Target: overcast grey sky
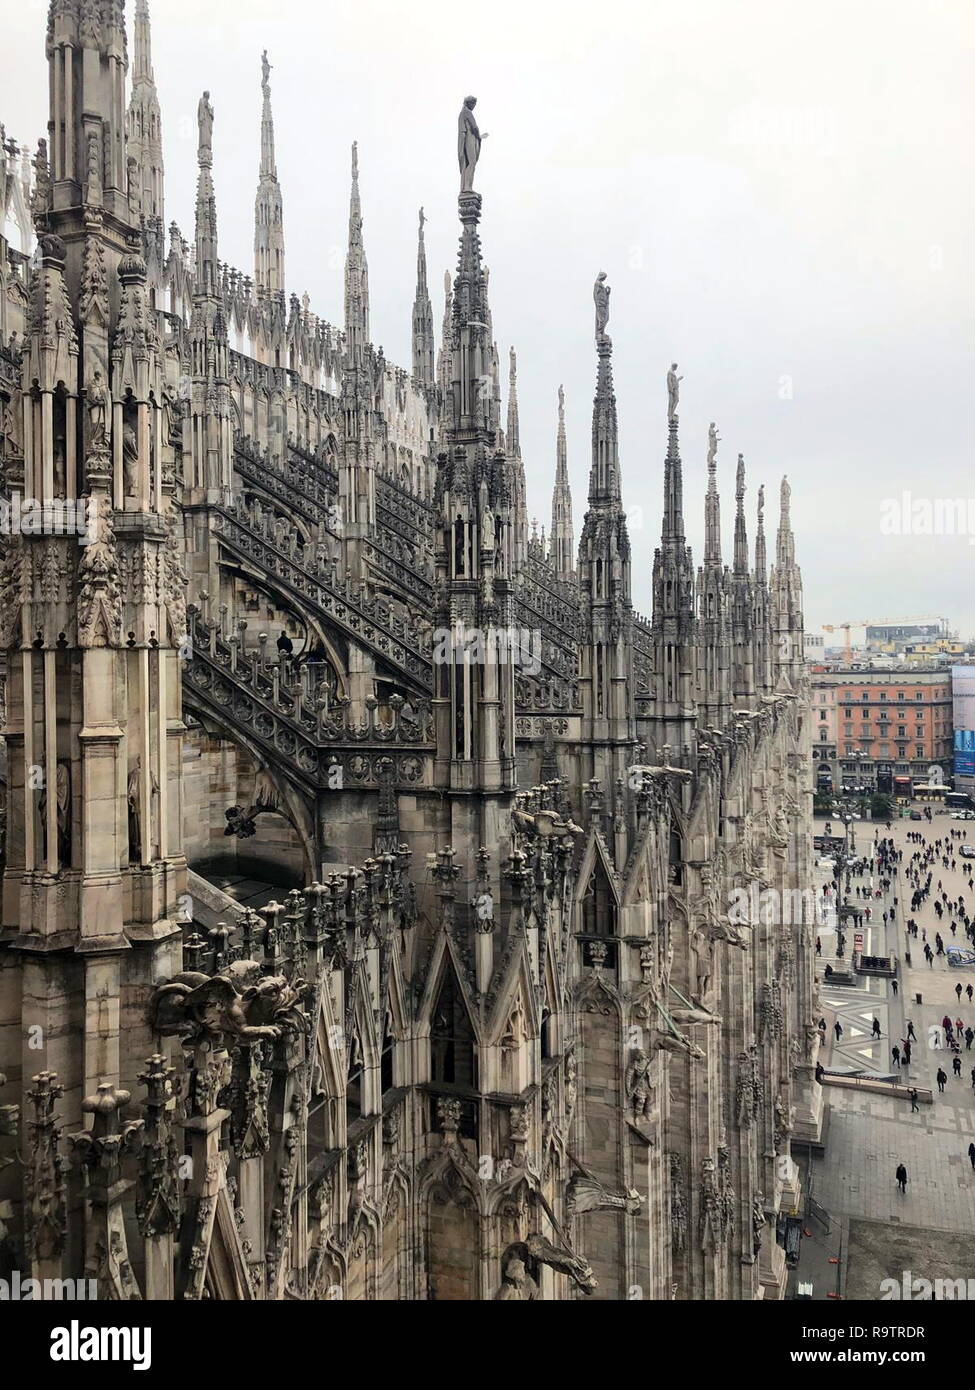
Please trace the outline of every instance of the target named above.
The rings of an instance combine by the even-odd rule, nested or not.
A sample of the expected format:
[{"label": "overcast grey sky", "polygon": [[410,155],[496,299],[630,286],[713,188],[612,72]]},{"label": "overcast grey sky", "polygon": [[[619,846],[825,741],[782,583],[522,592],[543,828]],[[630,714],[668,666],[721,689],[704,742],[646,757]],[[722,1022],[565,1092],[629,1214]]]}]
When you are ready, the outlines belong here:
[{"label": "overcast grey sky", "polygon": [[[261,49],[269,51],[290,290],[309,292],[315,312],[339,322],[351,140],[358,139],[374,338],[392,360],[409,365],[417,206],[424,204],[431,285],[439,331],[443,270],[456,262],[456,117],[464,94],[475,92],[485,143],[477,175],[495,328],[505,370],[510,343],[518,349],[522,441],[532,511],[549,526],[558,383],[564,382],[577,536],[585,509],[594,375],[592,282],[599,268],[609,272],[624,498],[632,513],[635,606],[649,611],[652,553],[659,536],[666,415],[665,369],[675,359],[684,375],[680,412],[688,532],[699,559],[708,420],[717,421],[726,559],[730,557],[736,453],[746,454],[750,543],[757,484],[766,483],[771,553],[781,474],[789,475],[809,630],[824,622],[936,614],[975,634],[975,507],[966,535],[884,535],[883,500],[975,498],[973,380],[975,9],[968,0],[738,0],[681,0],[681,4],[518,0],[463,6],[454,0],[298,2],[151,0],[154,68],[163,111],[167,214],[192,236],[196,105],[204,87],[211,91],[221,257],[252,272],[253,202],[259,156]],[[0,62],[0,116],[12,136],[34,142],[46,123],[45,3],[7,5]]]}]

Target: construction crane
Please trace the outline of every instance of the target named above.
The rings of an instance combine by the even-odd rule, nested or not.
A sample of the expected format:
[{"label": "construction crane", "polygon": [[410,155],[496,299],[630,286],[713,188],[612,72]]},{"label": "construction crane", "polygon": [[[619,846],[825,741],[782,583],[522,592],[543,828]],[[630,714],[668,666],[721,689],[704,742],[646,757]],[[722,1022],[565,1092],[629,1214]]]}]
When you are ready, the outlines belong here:
[{"label": "construction crane", "polygon": [[947,632],[947,619],[937,615],[920,615],[922,616],[900,618],[892,622],[888,620],[848,620],[835,625],[822,624],[824,632],[843,631],[845,635],[843,660],[848,665],[852,664],[852,646],[850,636],[850,631],[853,626],[866,628],[870,626],[880,627],[903,626],[912,623],[919,623],[934,620],[942,625],[942,631]]}]

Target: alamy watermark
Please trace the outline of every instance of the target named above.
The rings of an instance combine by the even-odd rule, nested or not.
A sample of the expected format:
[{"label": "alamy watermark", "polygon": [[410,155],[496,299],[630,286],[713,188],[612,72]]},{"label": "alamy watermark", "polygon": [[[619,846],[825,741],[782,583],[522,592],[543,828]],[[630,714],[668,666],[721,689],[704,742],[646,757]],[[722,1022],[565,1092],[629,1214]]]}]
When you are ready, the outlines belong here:
[{"label": "alamy watermark", "polygon": [[909,490],[903,490],[899,496],[881,500],[880,530],[882,535],[901,536],[966,537],[970,544],[975,544],[975,497],[936,497],[916,495]]},{"label": "alamy watermark", "polygon": [[527,675],[538,675],[541,670],[543,652],[541,631],[535,629],[508,627],[471,627],[460,621],[455,627],[435,629],[432,634],[431,660],[436,665],[450,665],[485,666],[510,664]]},{"label": "alamy watermark", "polygon": [[0,1301],[98,1301],[97,1279],[54,1278],[37,1279],[29,1276],[24,1277],[19,1269],[14,1269],[8,1279],[0,1278]]},{"label": "alamy watermark", "polygon": [[938,1278],[933,1280],[915,1275],[909,1270],[904,1270],[899,1280],[891,1277],[880,1281],[880,1300],[937,1301],[975,1301],[975,1278],[962,1278],[952,1279]]},{"label": "alamy watermark", "polygon": [[40,501],[14,494],[9,501],[0,497],[0,534],[50,537],[71,536],[78,538],[79,544],[86,545],[93,543],[98,537],[98,507],[96,499],[89,497],[73,499],[48,499]]}]

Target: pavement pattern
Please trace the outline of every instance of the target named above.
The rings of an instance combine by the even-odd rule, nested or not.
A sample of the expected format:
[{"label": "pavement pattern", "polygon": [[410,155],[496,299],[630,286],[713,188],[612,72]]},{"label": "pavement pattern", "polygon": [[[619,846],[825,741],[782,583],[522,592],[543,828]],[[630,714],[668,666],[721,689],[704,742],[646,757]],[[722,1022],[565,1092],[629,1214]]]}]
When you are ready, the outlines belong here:
[{"label": "pavement pattern", "polygon": [[[898,956],[898,992],[885,979],[859,979],[853,988],[820,983],[820,1002],[829,1029],[821,1060],[828,1067],[863,1067],[933,1091],[933,1103],[912,1114],[909,1101],[826,1086],[824,1098],[830,1110],[825,1155],[810,1162],[807,1175],[813,1197],[833,1220],[829,1235],[811,1227],[796,1277],[814,1282],[814,1297],[825,1297],[827,1289],[844,1291],[847,1297],[871,1298],[872,1275],[856,1251],[870,1247],[870,1270],[884,1268],[884,1227],[894,1264],[899,1258],[895,1227],[912,1229],[913,1273],[927,1275],[920,1262],[926,1258],[933,1274],[945,1276],[945,1249],[969,1249],[967,1267],[953,1271],[957,1277],[975,1276],[975,1173],[966,1150],[975,1139],[975,1095],[970,1074],[975,1054],[961,1047],[962,1076],[954,1076],[951,1052],[944,1047],[939,1024],[946,1013],[975,1028],[975,1007],[956,996],[955,985],[975,984],[975,968],[950,968],[942,956],[930,968],[923,957],[921,937],[915,942],[906,932],[911,890],[902,866],[886,899],[874,901],[863,950],[869,954]],[[904,852],[904,865],[917,847],[907,840],[908,831],[920,831],[929,840],[949,838],[950,828],[962,829],[965,840],[975,841],[974,823],[952,821],[944,810],[934,812],[931,823],[896,818],[889,833],[883,823],[858,826],[858,853],[866,853],[875,835],[890,835]],[[942,929],[933,906],[938,878],[952,899],[962,895],[971,914],[975,897],[967,886],[972,862],[957,858],[955,871],[933,864],[932,894],[914,916],[932,944],[939,928],[946,942],[967,945],[962,927],[953,940],[946,922]],[[889,1048],[905,1039],[908,1018],[917,1036],[909,1066],[895,1068]],[[835,962],[833,934],[821,931],[822,955],[817,963],[820,979],[827,960],[844,967],[849,960],[853,929],[848,929],[846,962]],[[896,925],[883,926],[882,913],[896,894],[898,901]],[[901,1195],[894,1177],[899,1162],[908,1168],[907,1193]],[[940,1065],[948,1074],[944,1095],[938,1092],[935,1076]],[[881,1039],[872,1039],[872,1018],[881,1021]],[[838,1043],[832,1025],[838,1017],[844,1030]],[[866,1223],[879,1223],[868,1239]],[[849,1241],[851,1225],[860,1237]]]}]

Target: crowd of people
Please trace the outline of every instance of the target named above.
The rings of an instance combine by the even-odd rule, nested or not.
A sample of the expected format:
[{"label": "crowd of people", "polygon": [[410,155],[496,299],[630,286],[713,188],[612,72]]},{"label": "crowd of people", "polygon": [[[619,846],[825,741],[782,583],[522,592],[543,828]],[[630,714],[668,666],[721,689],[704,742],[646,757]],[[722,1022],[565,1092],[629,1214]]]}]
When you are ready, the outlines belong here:
[{"label": "crowd of people", "polygon": [[[932,969],[940,956],[945,967],[949,964],[947,950],[955,940],[975,948],[975,861],[958,851],[967,838],[965,830],[947,827],[942,832],[911,830],[906,834],[906,849],[899,847],[890,834],[876,836],[870,852],[842,864],[837,860],[832,881],[823,886],[823,900],[831,906],[842,901],[842,877],[847,877],[846,912],[855,905],[867,922],[878,912],[886,928],[903,922],[909,942],[920,941],[928,967]],[[951,1060],[937,1066],[935,1078],[938,1094],[945,1094],[952,1078],[964,1084],[966,1073],[975,1098],[975,1065],[965,1066],[962,1053],[974,1054],[975,1023],[946,1011],[939,1024],[928,1027],[925,1041],[932,1050],[947,1051]],[[904,1019],[903,1036],[889,1047],[892,1065],[897,1074],[905,1074],[918,1041],[912,1019]],[[954,987],[959,1012],[964,1006],[975,1007],[975,980],[958,979]],[[901,1193],[906,1192],[907,1172],[904,1163],[898,1163],[894,1178]],[[925,906],[932,910],[938,924],[930,941],[921,915],[929,918]],[[912,1112],[918,1111],[918,1090],[912,1083],[907,1088]],[[872,1018],[872,1038],[881,1039],[883,1031],[879,1018]],[[837,1045],[843,1038],[843,1026],[837,1017],[832,1028]],[[948,875],[962,874],[961,892]],[[887,955],[895,955],[894,940],[887,938]],[[968,1155],[975,1171],[975,1145],[970,1145]],[[818,1023],[825,1042],[827,1024],[824,1017]],[[898,995],[896,978],[891,980],[891,997]],[[835,972],[827,965],[824,974],[827,979]],[[817,955],[821,954],[821,941],[817,938]]]}]

